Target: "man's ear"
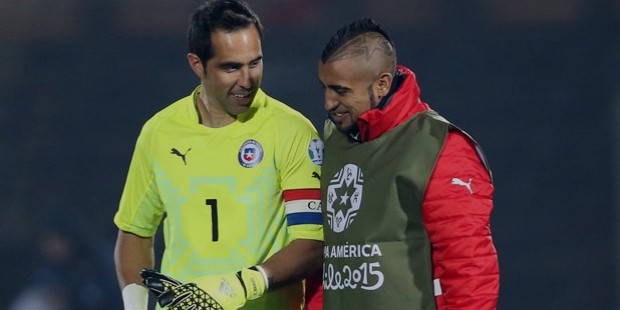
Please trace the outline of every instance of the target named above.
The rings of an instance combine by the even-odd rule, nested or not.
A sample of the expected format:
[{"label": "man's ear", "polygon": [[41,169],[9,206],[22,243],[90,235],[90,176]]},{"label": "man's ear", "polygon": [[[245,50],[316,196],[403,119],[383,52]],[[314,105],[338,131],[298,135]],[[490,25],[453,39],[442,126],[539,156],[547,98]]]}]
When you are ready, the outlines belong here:
[{"label": "man's ear", "polygon": [[383,72],[378,76],[376,87],[377,85],[377,92],[376,92],[379,98],[379,99],[387,95],[390,89],[393,80],[393,76],[391,73],[387,72]]},{"label": "man's ear", "polygon": [[200,59],[196,54],[192,53],[188,53],[187,57],[189,65],[196,75],[202,80],[206,74],[206,70],[205,67]]}]

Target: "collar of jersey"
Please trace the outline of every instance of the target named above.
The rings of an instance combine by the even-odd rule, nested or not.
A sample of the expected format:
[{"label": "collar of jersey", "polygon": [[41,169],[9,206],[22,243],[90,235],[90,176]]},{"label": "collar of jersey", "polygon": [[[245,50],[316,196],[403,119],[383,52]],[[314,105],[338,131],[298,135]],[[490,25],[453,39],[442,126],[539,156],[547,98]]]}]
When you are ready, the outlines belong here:
[{"label": "collar of jersey", "polygon": [[245,123],[251,121],[257,112],[260,107],[264,105],[266,98],[267,97],[263,90],[259,88],[253,101],[249,111],[238,116],[236,120],[232,123],[226,126],[217,128],[204,126],[199,123],[199,116],[195,106],[199,96],[201,89],[201,84],[192,91],[191,100],[188,105],[188,110],[190,118],[193,123],[198,124],[202,127],[207,128],[212,130],[225,129],[235,127],[239,124]]}]

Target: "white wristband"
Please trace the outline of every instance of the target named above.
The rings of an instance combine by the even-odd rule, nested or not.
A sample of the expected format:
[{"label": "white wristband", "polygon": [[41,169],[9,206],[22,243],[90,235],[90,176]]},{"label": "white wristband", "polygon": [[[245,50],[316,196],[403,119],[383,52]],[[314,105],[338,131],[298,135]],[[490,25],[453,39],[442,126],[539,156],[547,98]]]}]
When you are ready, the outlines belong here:
[{"label": "white wristband", "polygon": [[269,288],[269,282],[268,277],[265,271],[260,265],[255,265],[256,269],[261,273],[264,279],[265,283],[265,290],[266,292]]},{"label": "white wristband", "polygon": [[124,287],[122,291],[122,295],[124,307],[125,310],[147,310],[148,304],[148,290],[146,287],[133,283]]}]

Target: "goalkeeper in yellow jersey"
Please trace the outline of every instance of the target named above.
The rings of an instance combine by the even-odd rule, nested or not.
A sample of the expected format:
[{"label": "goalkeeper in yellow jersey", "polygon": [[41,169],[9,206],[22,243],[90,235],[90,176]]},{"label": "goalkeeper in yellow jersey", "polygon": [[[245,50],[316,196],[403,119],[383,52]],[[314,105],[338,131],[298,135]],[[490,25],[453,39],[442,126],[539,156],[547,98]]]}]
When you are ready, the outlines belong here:
[{"label": "goalkeeper in yellow jersey", "polygon": [[[270,97],[259,88],[263,72],[262,27],[258,18],[245,2],[234,0],[207,1],[193,13],[188,33],[189,53],[187,57],[190,67],[200,79],[200,85],[187,95],[159,112],[145,123],[138,138],[118,211],[113,219],[119,230],[115,253],[115,263],[125,309],[147,309],[149,289],[162,307],[172,309],[301,309],[304,305],[304,292],[319,292],[319,296],[306,296],[305,302],[320,297],[321,290],[303,287],[303,279],[321,269],[323,232],[320,204],[319,181],[323,144],[311,123],[297,111]],[[161,271],[152,270],[155,265],[153,237],[162,222],[165,242]]]}]

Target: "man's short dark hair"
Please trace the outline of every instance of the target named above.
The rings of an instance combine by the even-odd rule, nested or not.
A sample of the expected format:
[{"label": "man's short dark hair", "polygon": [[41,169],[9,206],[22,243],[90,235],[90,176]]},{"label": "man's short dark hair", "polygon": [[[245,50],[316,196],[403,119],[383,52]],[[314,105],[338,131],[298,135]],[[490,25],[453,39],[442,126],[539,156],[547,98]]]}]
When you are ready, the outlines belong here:
[{"label": "man's short dark hair", "polygon": [[254,24],[262,39],[263,27],[257,15],[249,6],[246,2],[239,0],[208,0],[193,13],[188,30],[188,48],[190,53],[196,54],[205,66],[207,61],[213,57],[214,53],[212,48],[211,33],[217,30],[223,30],[229,32],[246,28]]},{"label": "man's short dark hair", "polygon": [[372,19],[368,18],[362,18],[343,26],[336,31],[324,48],[321,57],[323,63],[327,62],[331,56],[349,41],[358,36],[367,33],[377,33],[384,37],[394,49],[395,45],[387,33],[379,24]]}]

